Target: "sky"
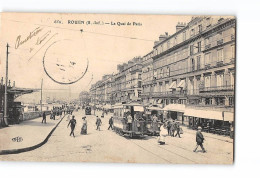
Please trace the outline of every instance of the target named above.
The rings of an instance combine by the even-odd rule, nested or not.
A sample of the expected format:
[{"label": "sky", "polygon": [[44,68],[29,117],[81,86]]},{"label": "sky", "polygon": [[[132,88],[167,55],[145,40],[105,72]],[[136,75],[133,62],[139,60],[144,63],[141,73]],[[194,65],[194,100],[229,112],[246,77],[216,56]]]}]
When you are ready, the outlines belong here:
[{"label": "sky", "polygon": [[41,86],[41,79],[43,79],[43,92],[46,97],[49,93],[60,92],[57,98],[77,97],[80,92],[89,90],[91,85],[101,79],[104,74],[109,74],[116,73],[117,69],[117,64],[121,64],[128,61],[137,56],[143,56],[148,53],[153,49],[154,41],[158,40],[159,35],[168,32],[170,35],[176,32],[176,24],[179,22],[187,22],[191,20],[191,16],[159,15],[131,15],[109,14],[66,14],[44,13],[3,13],[1,16],[0,51],[0,77],[5,76],[6,44],[10,44],[9,53],[9,79],[16,82],[16,87],[31,88],[35,88],[39,89]]}]

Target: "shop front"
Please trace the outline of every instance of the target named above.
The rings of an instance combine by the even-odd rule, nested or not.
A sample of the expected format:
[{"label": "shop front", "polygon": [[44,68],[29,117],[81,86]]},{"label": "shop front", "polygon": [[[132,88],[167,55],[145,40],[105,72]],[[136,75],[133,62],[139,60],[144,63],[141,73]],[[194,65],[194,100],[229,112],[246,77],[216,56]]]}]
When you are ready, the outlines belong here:
[{"label": "shop front", "polygon": [[167,112],[167,118],[171,118],[171,119],[181,122],[184,126],[185,124],[184,117],[183,115],[185,111],[185,105],[181,104],[171,104],[167,105],[162,109]]},{"label": "shop front", "polygon": [[197,130],[198,126],[201,126],[203,131],[206,132],[222,135],[227,135],[228,137],[231,133],[233,124],[233,113],[231,112],[217,111],[210,110],[206,110],[192,109],[186,108],[184,115],[184,118],[189,121],[188,126],[188,127],[192,129]]}]

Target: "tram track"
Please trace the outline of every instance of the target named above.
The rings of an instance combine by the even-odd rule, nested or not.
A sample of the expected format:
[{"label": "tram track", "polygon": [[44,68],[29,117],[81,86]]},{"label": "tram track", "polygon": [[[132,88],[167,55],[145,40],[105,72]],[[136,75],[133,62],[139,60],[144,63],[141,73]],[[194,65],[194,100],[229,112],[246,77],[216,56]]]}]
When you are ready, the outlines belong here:
[{"label": "tram track", "polygon": [[[158,145],[154,145],[148,144],[146,141],[146,146],[147,144],[151,146],[150,147],[157,147],[171,154],[172,155],[177,156],[194,164],[198,164],[199,163],[186,157],[170,150],[164,148]],[[171,161],[167,159],[166,159],[160,155],[157,154],[146,148],[150,148],[149,147],[145,147],[133,141],[135,140],[131,139],[129,140],[127,140],[133,143],[144,150],[163,160],[168,162],[169,163],[175,163]]]}]

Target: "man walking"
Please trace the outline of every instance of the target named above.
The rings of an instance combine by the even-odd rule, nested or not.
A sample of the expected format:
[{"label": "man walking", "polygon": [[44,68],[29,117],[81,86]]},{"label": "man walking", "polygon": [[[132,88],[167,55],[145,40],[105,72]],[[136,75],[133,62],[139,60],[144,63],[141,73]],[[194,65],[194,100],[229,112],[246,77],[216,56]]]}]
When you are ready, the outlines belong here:
[{"label": "man walking", "polygon": [[109,126],[108,130],[111,128],[113,131],[113,118],[112,116],[109,120]]},{"label": "man walking", "polygon": [[196,134],[196,140],[197,144],[194,150],[193,151],[193,152],[197,152],[196,151],[198,147],[199,146],[200,146],[204,154],[206,151],[203,146],[203,141],[205,140],[203,134],[201,132],[202,128],[200,127],[198,127],[198,130]]},{"label": "man walking", "polygon": [[70,137],[72,134],[74,138],[75,137],[74,132],[74,131],[76,124],[76,120],[74,115],[73,115],[71,120],[69,122],[67,127],[69,127],[70,124],[71,130]]},{"label": "man walking", "polygon": [[178,121],[176,124],[176,128],[177,134],[176,132],[175,136],[175,138],[178,134],[179,138],[181,138],[180,135],[180,125]]},{"label": "man walking", "polygon": [[45,112],[43,112],[43,115],[42,118],[43,116],[42,123],[44,122],[46,125],[46,116]]},{"label": "man walking", "polygon": [[101,119],[97,116],[96,125],[98,127],[95,129],[100,131],[100,127],[102,123]]}]

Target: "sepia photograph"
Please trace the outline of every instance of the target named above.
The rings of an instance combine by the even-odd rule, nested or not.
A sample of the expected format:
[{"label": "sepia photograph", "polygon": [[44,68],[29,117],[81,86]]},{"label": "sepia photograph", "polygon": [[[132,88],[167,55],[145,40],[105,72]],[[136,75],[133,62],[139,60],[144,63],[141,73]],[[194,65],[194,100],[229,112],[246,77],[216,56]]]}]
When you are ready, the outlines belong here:
[{"label": "sepia photograph", "polygon": [[234,163],[236,64],[236,17],[224,15],[156,15],[142,14],[31,13],[1,12],[0,18],[0,161],[58,162],[125,163],[158,164],[221,164],[230,165]]}]

